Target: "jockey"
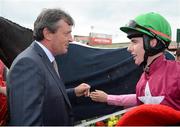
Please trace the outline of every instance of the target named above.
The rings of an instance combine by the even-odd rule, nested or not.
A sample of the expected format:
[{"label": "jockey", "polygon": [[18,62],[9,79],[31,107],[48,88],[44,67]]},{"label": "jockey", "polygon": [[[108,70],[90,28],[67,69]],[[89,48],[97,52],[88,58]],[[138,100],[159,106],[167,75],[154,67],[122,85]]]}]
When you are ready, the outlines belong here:
[{"label": "jockey", "polygon": [[180,64],[175,61],[170,61],[165,59],[164,54],[165,49],[167,49],[171,41],[171,27],[167,20],[159,14],[155,13],[147,13],[137,17],[133,20],[126,26],[120,28],[123,32],[127,33],[127,38],[131,39],[131,43],[128,48],[128,51],[130,51],[134,58],[135,64],[140,65],[141,63],[144,67],[144,72],[141,77],[137,84],[136,89],[137,104],[163,104],[174,108],[175,109],[180,110]]},{"label": "jockey", "polygon": [[109,95],[102,91],[96,91],[91,93],[90,96],[94,101],[105,102],[112,105],[116,105],[128,107],[134,106],[142,104],[161,104],[169,106],[177,110],[180,110],[180,62],[165,59],[164,52],[168,47],[171,42],[171,27],[167,20],[164,17],[157,13],[150,12],[150,13],[143,14],[138,16],[133,20],[132,20],[125,26],[120,28],[123,32],[127,33],[127,37],[131,40],[131,42],[127,50],[132,54],[135,64],[144,66],[144,71],[141,77],[136,86],[136,94],[118,95]]}]

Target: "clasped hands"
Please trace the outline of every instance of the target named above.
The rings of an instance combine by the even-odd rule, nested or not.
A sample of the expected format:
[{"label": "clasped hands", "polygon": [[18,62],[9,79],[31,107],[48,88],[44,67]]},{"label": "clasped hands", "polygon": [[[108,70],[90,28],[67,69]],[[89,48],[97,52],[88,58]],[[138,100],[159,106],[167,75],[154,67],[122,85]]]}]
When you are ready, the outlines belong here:
[{"label": "clasped hands", "polygon": [[79,97],[84,95],[86,97],[90,97],[93,101],[102,102],[107,102],[107,96],[108,94],[103,91],[99,90],[97,90],[90,92],[90,88],[91,88],[89,84],[83,83],[79,85],[80,86],[75,87],[75,93],[77,97]]}]

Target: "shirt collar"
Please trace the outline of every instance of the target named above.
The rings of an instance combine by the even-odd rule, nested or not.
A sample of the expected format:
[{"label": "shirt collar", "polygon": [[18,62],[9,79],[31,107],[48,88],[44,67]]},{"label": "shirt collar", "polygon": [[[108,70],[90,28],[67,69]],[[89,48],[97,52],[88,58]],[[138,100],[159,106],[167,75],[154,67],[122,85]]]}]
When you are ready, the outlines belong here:
[{"label": "shirt collar", "polygon": [[49,49],[44,46],[44,45],[37,41],[35,41],[43,50],[46,54],[50,61],[51,62],[52,62],[56,59],[55,58],[49,50]]}]

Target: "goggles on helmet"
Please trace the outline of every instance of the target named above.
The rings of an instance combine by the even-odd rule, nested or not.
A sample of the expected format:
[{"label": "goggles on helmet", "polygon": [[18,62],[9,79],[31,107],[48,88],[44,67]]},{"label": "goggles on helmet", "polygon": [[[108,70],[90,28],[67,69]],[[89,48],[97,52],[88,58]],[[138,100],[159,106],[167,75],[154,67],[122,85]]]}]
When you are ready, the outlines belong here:
[{"label": "goggles on helmet", "polygon": [[[133,20],[130,20],[128,24],[125,26],[128,27],[139,30],[143,30],[150,33],[151,34],[153,38],[155,38],[160,41],[164,44],[167,49],[168,45],[168,44],[157,35],[159,34],[155,34],[158,32],[150,28],[147,28],[138,24]],[[162,36],[168,36],[162,33],[159,33],[164,35]]]}]

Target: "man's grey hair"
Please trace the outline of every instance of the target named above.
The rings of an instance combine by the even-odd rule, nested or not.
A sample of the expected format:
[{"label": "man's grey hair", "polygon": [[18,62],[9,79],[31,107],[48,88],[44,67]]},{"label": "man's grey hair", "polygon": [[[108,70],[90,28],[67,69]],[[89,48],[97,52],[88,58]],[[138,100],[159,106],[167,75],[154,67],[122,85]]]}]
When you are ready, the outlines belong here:
[{"label": "man's grey hair", "polygon": [[60,9],[44,9],[39,15],[34,23],[34,27],[33,36],[35,40],[40,41],[44,39],[43,30],[45,28],[47,28],[50,32],[54,33],[56,32],[58,28],[57,23],[58,21],[63,20],[69,25],[74,25],[74,21],[72,17],[67,13],[64,11]]}]

